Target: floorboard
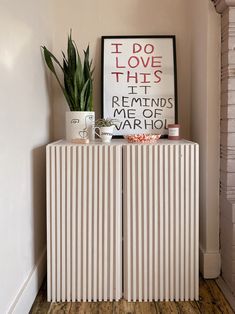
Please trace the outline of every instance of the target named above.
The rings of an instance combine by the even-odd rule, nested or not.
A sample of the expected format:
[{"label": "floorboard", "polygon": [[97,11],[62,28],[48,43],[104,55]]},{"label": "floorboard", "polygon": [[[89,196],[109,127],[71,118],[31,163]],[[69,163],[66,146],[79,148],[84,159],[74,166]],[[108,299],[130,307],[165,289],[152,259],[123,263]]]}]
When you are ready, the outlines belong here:
[{"label": "floorboard", "polygon": [[124,300],[109,302],[56,302],[58,303],[47,302],[46,295],[46,283],[45,280],[40,290],[30,311],[30,314],[81,314],[149,314],[156,314],[160,313],[164,314],[177,313],[181,314],[202,313],[208,314],[213,313],[231,314],[234,313],[232,309],[214,280],[205,280],[200,277],[200,287],[199,291],[200,296],[199,301],[181,302],[128,302]]}]

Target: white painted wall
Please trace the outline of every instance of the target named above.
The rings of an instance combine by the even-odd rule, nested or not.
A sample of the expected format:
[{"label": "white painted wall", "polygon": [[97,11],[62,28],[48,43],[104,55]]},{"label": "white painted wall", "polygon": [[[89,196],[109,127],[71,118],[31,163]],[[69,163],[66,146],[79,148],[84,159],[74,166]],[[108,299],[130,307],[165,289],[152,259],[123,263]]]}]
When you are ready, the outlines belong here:
[{"label": "white painted wall", "polygon": [[41,56],[40,45],[44,43],[50,46],[52,37],[51,26],[51,15],[52,11],[48,0],[32,1],[28,0],[16,1],[11,1],[2,0],[0,4],[0,124],[0,248],[1,252],[0,265],[0,313],[12,312],[21,314],[28,313],[30,303],[35,297],[40,276],[43,272],[45,257],[45,144],[51,140],[51,109],[43,61]]},{"label": "white painted wall", "polygon": [[[71,27],[73,30],[73,36],[81,51],[90,43],[91,52],[95,62],[94,99],[97,116],[99,116],[101,111],[101,36],[116,35],[146,35],[169,34],[175,34],[177,38],[177,54],[178,78],[179,102],[179,121],[182,125],[182,135],[188,139],[190,135],[190,43],[189,20],[188,5],[187,7],[188,0],[150,0],[146,1],[138,0],[104,0],[98,1],[88,0],[84,1],[70,0],[57,0],[57,19],[55,33],[54,51],[57,56],[61,55],[61,50],[66,50],[67,35]],[[54,104],[55,118],[55,134],[56,140],[64,136],[64,113],[67,109],[66,103],[57,85],[54,85],[55,99]]]},{"label": "white painted wall", "polygon": [[191,92],[191,127],[192,139],[200,144],[200,268],[205,278],[214,278],[218,276],[220,272],[219,231],[219,161],[220,125],[220,34],[220,15],[216,13],[214,6],[210,0],[191,0],[189,3],[189,10],[191,13],[191,26],[192,30],[191,43],[192,66],[191,71]]}]

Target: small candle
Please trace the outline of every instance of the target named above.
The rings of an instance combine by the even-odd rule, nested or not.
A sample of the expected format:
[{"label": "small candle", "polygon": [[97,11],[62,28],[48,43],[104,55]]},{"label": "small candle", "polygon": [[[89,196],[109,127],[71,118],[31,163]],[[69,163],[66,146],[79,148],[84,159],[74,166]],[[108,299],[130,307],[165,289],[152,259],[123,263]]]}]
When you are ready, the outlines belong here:
[{"label": "small candle", "polygon": [[171,140],[179,140],[180,138],[180,125],[178,124],[169,124],[168,127],[168,139]]}]

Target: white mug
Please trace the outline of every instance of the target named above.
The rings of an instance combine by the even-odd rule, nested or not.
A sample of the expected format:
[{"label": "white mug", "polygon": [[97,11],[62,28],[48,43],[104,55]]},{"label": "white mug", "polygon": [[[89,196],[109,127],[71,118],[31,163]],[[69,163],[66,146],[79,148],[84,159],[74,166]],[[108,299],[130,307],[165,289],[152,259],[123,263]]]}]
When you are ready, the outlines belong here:
[{"label": "white mug", "polygon": [[[103,141],[101,142],[107,143],[111,142],[111,141],[113,134],[114,129],[114,125],[106,127],[95,127],[95,134]],[[99,129],[99,133],[96,132],[96,129]]]}]

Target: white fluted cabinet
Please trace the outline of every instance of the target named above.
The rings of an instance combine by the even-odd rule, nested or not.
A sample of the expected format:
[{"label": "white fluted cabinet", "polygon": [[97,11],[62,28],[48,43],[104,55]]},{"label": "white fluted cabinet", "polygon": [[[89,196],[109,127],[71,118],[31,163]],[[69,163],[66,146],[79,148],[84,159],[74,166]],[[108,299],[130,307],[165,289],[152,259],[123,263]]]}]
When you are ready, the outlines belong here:
[{"label": "white fluted cabinet", "polygon": [[82,300],[86,301],[119,300],[122,296],[122,147],[119,143],[112,145],[93,144],[85,145],[75,145],[60,141],[47,145],[47,287],[47,295],[48,301],[69,301]]},{"label": "white fluted cabinet", "polygon": [[198,157],[198,145],[194,143],[185,141],[162,141],[155,145],[124,145],[123,150],[123,178],[124,186],[123,195],[124,203],[123,207],[124,235],[124,296],[128,301],[144,300],[142,301],[162,300],[180,301],[198,299],[199,276],[198,261],[199,246],[198,197],[198,174],[199,170]]},{"label": "white fluted cabinet", "polygon": [[47,145],[47,267],[48,301],[82,301],[118,300],[123,297],[129,301],[166,300],[188,300],[198,299],[198,186],[198,145],[193,142],[161,140],[154,144],[129,144],[124,140],[112,140],[111,144],[96,142],[85,145],[69,144],[63,140]]}]

